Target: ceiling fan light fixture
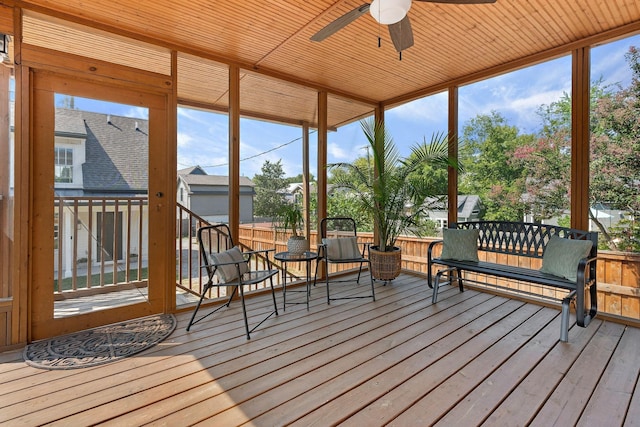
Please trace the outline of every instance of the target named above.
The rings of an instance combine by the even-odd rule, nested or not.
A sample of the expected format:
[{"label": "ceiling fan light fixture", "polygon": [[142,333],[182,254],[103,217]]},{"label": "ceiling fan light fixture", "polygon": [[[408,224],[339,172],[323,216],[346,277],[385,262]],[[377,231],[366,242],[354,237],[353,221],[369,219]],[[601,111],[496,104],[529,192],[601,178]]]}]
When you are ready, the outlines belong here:
[{"label": "ceiling fan light fixture", "polygon": [[412,1],[410,0],[373,0],[369,9],[370,13],[375,20],[381,24],[387,25],[396,23],[402,20],[406,15],[411,7]]}]

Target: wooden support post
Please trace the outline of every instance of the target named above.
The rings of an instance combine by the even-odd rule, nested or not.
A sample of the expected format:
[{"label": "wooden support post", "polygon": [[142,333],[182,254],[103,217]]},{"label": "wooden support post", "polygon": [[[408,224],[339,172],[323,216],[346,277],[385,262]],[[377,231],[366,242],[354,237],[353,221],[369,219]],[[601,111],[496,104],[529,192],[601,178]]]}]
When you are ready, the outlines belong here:
[{"label": "wooden support post", "polygon": [[[228,181],[229,185],[229,209],[228,216],[229,220],[228,224],[234,244],[239,244],[239,217],[240,213],[239,198],[240,162],[240,70],[238,66],[233,65],[229,67],[229,110],[228,114],[229,122],[229,177]],[[233,287],[226,287],[227,296],[233,292]],[[240,298],[237,294],[235,298]]]},{"label": "wooden support post", "polygon": [[571,222],[571,227],[577,229],[588,230],[589,226],[589,155],[590,133],[590,47],[583,47],[573,51],[572,62],[572,127],[571,150],[571,198],[570,202]]},{"label": "wooden support post", "polygon": [[228,114],[229,120],[229,217],[229,226],[233,241],[237,244],[239,241],[239,227],[240,205],[239,193],[240,189],[239,180],[240,182],[240,70],[238,66],[233,65],[229,67],[229,110]]},{"label": "wooden support post", "polygon": [[[449,147],[449,157],[458,160],[459,151],[458,142],[458,86],[451,86],[448,91],[448,125]],[[448,225],[457,221],[458,191],[458,171],[452,167],[448,167]]]},{"label": "wooden support post", "polygon": [[[317,222],[316,226],[318,231],[317,236],[317,243],[321,243],[320,222],[327,214],[327,164],[328,160],[327,155],[327,144],[328,120],[327,116],[328,112],[328,98],[326,90],[318,92],[318,116],[317,151],[318,149],[317,158]],[[324,264],[320,264],[318,270],[320,278],[324,277],[327,273],[324,269]]]},{"label": "wooden support post", "polygon": [[25,343],[31,340],[31,326],[33,321],[29,306],[29,288],[31,267],[29,245],[32,238],[37,238],[31,234],[32,228],[30,206],[30,198],[33,191],[31,184],[32,164],[30,160],[31,146],[31,93],[30,89],[32,75],[30,69],[22,65],[22,8],[15,7],[13,20],[15,30],[14,39],[15,75],[16,79],[15,88],[14,146],[15,150],[14,163],[15,168],[14,209],[14,238],[12,276],[13,286],[13,300],[11,330],[11,344]]},{"label": "wooden support post", "polygon": [[303,172],[302,177],[303,183],[303,206],[304,228],[304,235],[308,240],[310,237],[310,230],[311,226],[310,221],[310,185],[309,178],[310,174],[309,155],[309,123],[304,121],[302,128],[302,162]]},{"label": "wooden support post", "polygon": [[[177,157],[177,139],[178,127],[177,123],[178,93],[177,89],[178,85],[178,52],[174,50],[171,53],[171,68],[172,90],[168,98],[168,104],[165,112],[166,116],[167,130],[167,145],[169,154],[167,163],[169,168],[176,173]],[[165,313],[174,312],[176,308],[176,291],[175,286],[167,286],[164,291],[163,300],[163,309]],[[177,206],[177,177],[175,174],[172,179],[168,180],[167,184],[170,188],[167,189],[167,194],[172,206]],[[167,267],[166,272],[167,276],[166,283],[173,284],[176,282],[175,277],[175,267],[170,263],[166,263]],[[168,216],[167,226],[172,236],[176,236],[176,222],[174,218]],[[175,256],[175,248],[171,245],[166,245],[167,252],[166,257],[167,260]]]}]

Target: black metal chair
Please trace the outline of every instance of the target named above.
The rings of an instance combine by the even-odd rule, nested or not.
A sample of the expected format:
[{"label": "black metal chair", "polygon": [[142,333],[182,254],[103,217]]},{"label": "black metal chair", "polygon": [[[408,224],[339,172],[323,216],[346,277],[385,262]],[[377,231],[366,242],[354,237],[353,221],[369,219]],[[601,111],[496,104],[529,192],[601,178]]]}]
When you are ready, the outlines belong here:
[{"label": "black metal chair", "polygon": [[347,217],[329,217],[321,220],[320,227],[320,233],[322,241],[318,248],[318,260],[316,266],[316,278],[319,264],[324,261],[328,305],[332,300],[347,299],[372,298],[375,302],[375,292],[373,279],[370,274],[371,294],[363,295],[355,295],[339,297],[331,297],[330,292],[330,282],[337,283],[348,283],[353,281],[343,280],[329,280],[329,266],[332,264],[360,264],[356,283],[359,284],[363,265],[368,263],[370,272],[371,270],[370,260],[365,255],[368,245],[363,243],[361,251],[357,240],[357,232],[355,219]]},{"label": "black metal chair", "polygon": [[[199,322],[224,307],[228,307],[238,290],[242,306],[247,339],[251,339],[249,334],[274,314],[278,315],[273,278],[278,273],[278,269],[273,269],[268,254],[275,249],[248,251],[242,251],[234,244],[229,228],[225,223],[200,227],[197,232],[202,262],[201,269],[205,269],[208,279],[186,330],[189,331],[192,325]],[[269,280],[273,299],[274,309],[256,325],[249,329],[246,306],[244,296],[244,286],[259,284]],[[221,287],[234,288],[227,302],[214,310],[196,319],[196,315],[207,293],[214,287]],[[256,257],[256,262],[263,262],[267,269],[257,269],[252,272],[250,268],[252,256]],[[263,253],[263,258],[258,257],[259,253]]]}]

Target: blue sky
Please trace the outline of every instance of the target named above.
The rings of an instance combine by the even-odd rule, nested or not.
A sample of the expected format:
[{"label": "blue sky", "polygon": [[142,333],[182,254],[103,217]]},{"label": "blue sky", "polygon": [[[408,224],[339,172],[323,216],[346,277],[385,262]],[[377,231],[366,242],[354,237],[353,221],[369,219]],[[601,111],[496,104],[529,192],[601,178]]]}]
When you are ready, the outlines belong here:
[{"label": "blue sky", "polygon": [[[562,94],[571,90],[571,58],[567,56],[459,88],[459,101],[460,127],[479,114],[485,114],[496,111],[505,116],[511,125],[515,125],[523,132],[535,132],[539,127],[539,117],[536,113],[540,105],[547,104],[559,99]],[[190,109],[180,108],[178,114],[178,169],[198,165],[204,167],[208,174],[228,175],[227,116]],[[250,177],[258,173],[266,160],[274,162],[281,160],[287,177],[302,173],[301,128],[246,119],[242,119],[240,131],[241,147],[241,174]],[[411,146],[434,133],[447,131],[447,94],[442,93],[437,95],[415,101],[387,111],[385,115],[386,124],[402,154],[407,154]],[[631,74],[623,56],[631,45],[640,46],[640,34],[592,49],[592,81],[602,76],[606,83],[629,85]],[[365,154],[366,141],[357,122],[328,134],[328,162],[350,161]],[[111,105],[109,113],[146,118],[146,111],[132,107],[121,106],[115,111]],[[313,132],[310,137],[311,172],[316,177],[317,141]],[[75,107],[102,112],[104,107],[78,100]]]}]

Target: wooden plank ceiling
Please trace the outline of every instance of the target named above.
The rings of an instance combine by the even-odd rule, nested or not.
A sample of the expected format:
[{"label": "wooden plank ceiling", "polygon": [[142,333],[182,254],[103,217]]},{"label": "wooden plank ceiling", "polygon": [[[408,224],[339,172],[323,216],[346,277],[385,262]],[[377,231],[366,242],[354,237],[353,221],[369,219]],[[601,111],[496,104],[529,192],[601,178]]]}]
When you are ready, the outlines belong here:
[{"label": "wooden plank ceiling", "polygon": [[[379,26],[368,13],[322,42],[311,42],[310,37],[331,21],[362,4],[364,0],[193,0],[189,1],[145,0],[32,0],[25,3],[25,43],[72,52],[164,74],[170,73],[169,49],[178,49],[178,94],[181,101],[223,110],[227,107],[227,66],[234,63],[242,68],[241,107],[245,115],[294,123],[317,123],[317,91],[323,89],[330,93],[329,127],[336,127],[370,113],[376,104],[390,105],[445,88],[452,82],[462,83],[548,57],[569,52],[571,48],[600,40],[599,35],[615,36],[640,30],[640,3],[636,0],[526,0],[497,0],[496,4],[458,5],[415,2],[409,12],[416,44],[404,52],[400,61],[385,27]],[[138,39],[127,44],[120,37],[51,19],[29,9]],[[104,40],[115,39],[116,45]]]}]

